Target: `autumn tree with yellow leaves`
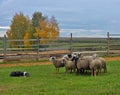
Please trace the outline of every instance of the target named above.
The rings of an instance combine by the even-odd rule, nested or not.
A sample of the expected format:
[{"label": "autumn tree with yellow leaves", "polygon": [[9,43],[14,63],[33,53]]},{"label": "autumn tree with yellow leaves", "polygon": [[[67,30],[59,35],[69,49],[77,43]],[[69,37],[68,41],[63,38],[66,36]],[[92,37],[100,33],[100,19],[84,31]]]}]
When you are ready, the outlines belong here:
[{"label": "autumn tree with yellow leaves", "polygon": [[30,45],[32,45],[36,43],[34,41],[30,41],[30,39],[35,39],[35,37],[33,35],[35,32],[36,31],[32,24],[31,23],[26,31],[26,32],[24,36],[24,46],[28,48],[32,46]]},{"label": "autumn tree with yellow leaves", "polygon": [[36,33],[34,33],[34,35],[37,39],[37,37],[41,39],[40,42],[41,44],[52,43],[59,37],[59,29],[58,24],[55,18],[56,17],[52,17],[50,20],[47,18],[43,20],[40,20],[39,23],[41,27],[42,28],[36,27]]},{"label": "autumn tree with yellow leaves", "polygon": [[[10,28],[11,29],[6,32],[8,39],[24,39],[24,41],[20,43],[18,42],[11,42],[10,44],[14,46],[16,45],[16,46],[18,45],[19,47],[19,44],[23,44],[27,47],[31,47],[32,46],[30,45],[34,43],[32,41],[31,43],[29,39],[35,39],[39,38],[40,40],[40,44],[44,44],[48,43],[53,42],[59,37],[59,29],[57,21],[54,16],[49,19],[48,20],[47,16],[43,16],[41,12],[35,12],[33,15],[32,19],[31,20],[27,17],[23,15],[23,13],[16,14],[13,18],[12,23],[10,27]],[[48,40],[49,38],[49,42]]]},{"label": "autumn tree with yellow leaves", "polygon": [[[24,39],[24,38],[26,31],[28,28],[30,24],[30,21],[28,17],[24,16],[24,14],[22,13],[17,14],[19,13],[15,14],[14,18],[13,16],[12,24],[10,25],[10,29],[6,32],[8,39],[12,40],[15,39]],[[10,43],[12,47],[13,46],[14,48],[14,46],[18,47],[24,43],[19,41],[15,41]]]}]

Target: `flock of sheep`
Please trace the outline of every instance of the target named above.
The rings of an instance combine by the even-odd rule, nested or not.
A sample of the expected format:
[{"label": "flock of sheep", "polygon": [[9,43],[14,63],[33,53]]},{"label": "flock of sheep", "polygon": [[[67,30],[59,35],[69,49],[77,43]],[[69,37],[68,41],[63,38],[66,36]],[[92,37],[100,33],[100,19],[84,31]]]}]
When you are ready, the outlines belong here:
[{"label": "flock of sheep", "polygon": [[104,70],[104,72],[107,72],[107,68],[105,59],[103,57],[99,57],[98,54],[94,54],[91,56],[83,56],[83,54],[79,53],[71,53],[73,54],[68,54],[64,55],[61,59],[60,57],[59,59],[54,56],[52,56],[50,57],[50,61],[52,62],[56,69],[56,72],[59,72],[59,68],[64,67],[65,67],[66,71],[66,73],[70,71],[71,72],[73,71],[78,74],[81,73],[79,74],[83,74],[89,70],[91,72],[91,76],[93,76],[100,75],[102,70]]}]

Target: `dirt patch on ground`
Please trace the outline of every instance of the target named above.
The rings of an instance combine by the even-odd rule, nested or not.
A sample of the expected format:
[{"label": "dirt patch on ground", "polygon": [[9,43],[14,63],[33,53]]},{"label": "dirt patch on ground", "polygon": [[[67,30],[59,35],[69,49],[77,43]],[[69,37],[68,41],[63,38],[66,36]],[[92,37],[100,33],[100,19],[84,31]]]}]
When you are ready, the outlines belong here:
[{"label": "dirt patch on ground", "polygon": [[116,57],[106,57],[105,60],[108,61],[120,60],[120,56]]},{"label": "dirt patch on ground", "polygon": [[[0,64],[0,67],[7,67],[20,66],[31,66],[40,65],[44,65],[53,64],[50,62],[29,62],[25,63],[17,63],[7,64],[9,63],[5,64]],[[106,57],[105,60],[108,61],[120,60],[120,56],[118,57]]]},{"label": "dirt patch on ground", "polygon": [[17,63],[7,64],[9,63],[5,64],[0,64],[0,67],[7,67],[20,66],[31,66],[40,65],[44,65],[53,64],[50,62],[32,62],[34,63],[30,62],[28,63]]}]

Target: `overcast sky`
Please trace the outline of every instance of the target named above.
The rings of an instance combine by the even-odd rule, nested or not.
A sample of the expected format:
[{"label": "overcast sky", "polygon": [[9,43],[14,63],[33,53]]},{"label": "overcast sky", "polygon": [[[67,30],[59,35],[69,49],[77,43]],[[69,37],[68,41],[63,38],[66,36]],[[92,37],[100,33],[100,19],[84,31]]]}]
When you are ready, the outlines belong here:
[{"label": "overcast sky", "polygon": [[72,34],[73,32],[73,36],[95,36],[93,37],[99,36],[103,37],[106,36],[106,32],[115,33],[119,33],[120,35],[120,0],[0,0],[0,36],[4,35],[6,29],[8,29],[11,23],[12,19],[15,14],[16,13],[23,12],[23,13],[31,18],[33,13],[36,11],[39,11],[43,13],[43,15],[47,15],[48,17],[55,16],[59,24],[60,30],[60,36],[69,36],[71,32]]}]

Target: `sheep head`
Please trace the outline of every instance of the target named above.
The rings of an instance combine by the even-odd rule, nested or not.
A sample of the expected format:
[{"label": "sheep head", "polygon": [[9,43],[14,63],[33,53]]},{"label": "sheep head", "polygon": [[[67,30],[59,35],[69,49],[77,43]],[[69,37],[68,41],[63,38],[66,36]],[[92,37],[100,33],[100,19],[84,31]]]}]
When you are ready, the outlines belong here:
[{"label": "sheep head", "polygon": [[54,56],[52,56],[48,59],[52,62],[57,59],[56,58],[55,56]]}]

